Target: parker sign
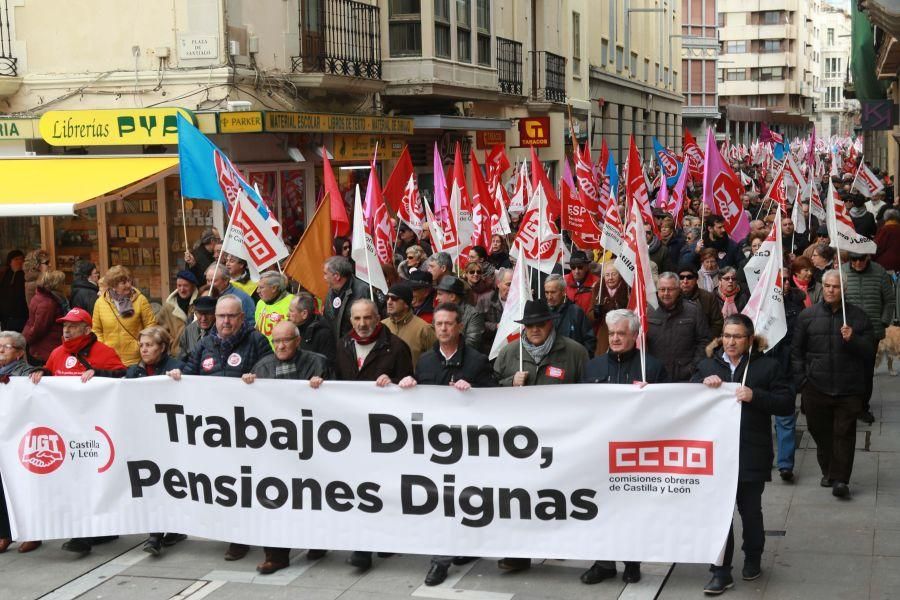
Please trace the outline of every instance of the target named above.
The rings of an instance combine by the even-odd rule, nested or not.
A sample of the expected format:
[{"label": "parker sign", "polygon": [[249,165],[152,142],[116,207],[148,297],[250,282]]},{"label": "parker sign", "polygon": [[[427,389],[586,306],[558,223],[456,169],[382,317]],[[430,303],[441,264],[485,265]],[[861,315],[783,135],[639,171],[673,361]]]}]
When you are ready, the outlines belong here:
[{"label": "parker sign", "polygon": [[162,376],[133,380],[46,378],[37,385],[18,377],[0,388],[0,463],[15,539],[50,539],[167,531],[255,545],[471,556],[512,556],[591,560],[607,557],[627,560],[710,563],[718,560],[731,522],[737,482],[740,410],[732,383],[715,390],[699,385],[574,385],[560,391],[542,386],[460,392],[451,387],[378,388],[372,383],[326,382],[316,391],[297,381],[259,380],[249,385],[235,379],[186,377],[178,383]]}]

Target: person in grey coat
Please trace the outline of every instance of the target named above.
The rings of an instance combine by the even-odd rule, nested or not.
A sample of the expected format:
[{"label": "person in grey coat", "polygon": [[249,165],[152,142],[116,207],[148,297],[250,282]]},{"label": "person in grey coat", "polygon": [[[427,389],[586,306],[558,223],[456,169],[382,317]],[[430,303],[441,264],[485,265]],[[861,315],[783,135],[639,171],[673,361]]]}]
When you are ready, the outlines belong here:
[{"label": "person in grey coat", "polygon": [[670,382],[685,382],[689,381],[699,362],[705,358],[705,349],[710,340],[709,330],[706,317],[698,305],[681,297],[681,292],[678,275],[669,271],[660,275],[657,285],[658,308],[649,310],[648,315],[649,329],[647,337],[649,353],[664,363]]},{"label": "person in grey coat", "polygon": [[593,357],[596,344],[596,337],[591,323],[580,306],[568,299],[566,292],[566,283],[562,276],[557,274],[551,274],[544,282],[545,297],[549,308],[556,318],[555,328],[558,334],[573,340],[584,346],[588,353],[589,357]]},{"label": "person in grey coat", "polygon": [[210,296],[205,295],[198,298],[194,304],[194,320],[186,326],[179,337],[178,350],[176,358],[184,361],[200,347],[202,339],[211,332],[215,324],[215,314],[216,299]]},{"label": "person in grey coat", "polygon": [[445,275],[436,286],[436,297],[439,304],[450,303],[458,305],[461,311],[464,341],[469,346],[484,353],[485,325],[485,315],[479,312],[470,304],[466,303],[468,292],[466,285],[461,279],[451,275]]},{"label": "person in grey coat", "polygon": [[[325,261],[323,269],[325,278],[330,288],[327,295],[324,308],[324,316],[332,325],[335,339],[339,340],[351,331],[350,316],[350,307],[356,300],[372,298],[373,294],[367,283],[355,277],[353,265],[348,258],[341,256],[333,256]],[[384,310],[385,298],[381,291],[376,289],[374,293],[374,300],[382,319],[387,315]]]}]

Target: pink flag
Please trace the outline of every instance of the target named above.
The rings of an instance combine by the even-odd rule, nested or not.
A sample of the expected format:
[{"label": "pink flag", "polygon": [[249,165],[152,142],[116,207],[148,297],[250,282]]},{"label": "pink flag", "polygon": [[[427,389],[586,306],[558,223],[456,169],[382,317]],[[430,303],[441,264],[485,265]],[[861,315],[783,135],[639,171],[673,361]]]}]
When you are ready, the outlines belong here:
[{"label": "pink flag", "polygon": [[720,214],[725,220],[725,228],[731,238],[736,241],[743,240],[749,233],[749,219],[743,208],[741,197],[743,190],[740,182],[731,169],[723,159],[715,143],[715,138],[712,128],[708,128],[705,154],[706,158],[703,180],[703,198],[714,214]]},{"label": "pink flag", "polygon": [[434,181],[434,214],[438,222],[443,222],[450,219],[448,210],[449,204],[447,188],[443,164],[436,141],[434,147],[433,159]]}]

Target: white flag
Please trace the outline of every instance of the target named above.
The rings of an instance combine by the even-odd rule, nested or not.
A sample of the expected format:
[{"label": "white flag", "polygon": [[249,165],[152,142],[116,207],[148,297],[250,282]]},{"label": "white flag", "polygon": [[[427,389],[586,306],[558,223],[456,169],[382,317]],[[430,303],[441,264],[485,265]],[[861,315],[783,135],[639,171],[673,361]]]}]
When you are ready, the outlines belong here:
[{"label": "white flag", "polygon": [[[643,289],[646,296],[646,302],[655,308],[658,307],[657,291],[651,273],[649,255],[646,239],[646,228],[637,203],[632,203],[632,209],[627,218],[626,228],[623,246],[614,264],[615,267],[629,287],[635,288],[635,276],[643,275]],[[637,267],[640,260],[640,269]]]},{"label": "white flag", "polygon": [[623,240],[624,235],[622,223],[619,214],[619,209],[614,196],[614,191],[610,189],[608,204],[608,208],[604,219],[600,243],[603,249],[617,255],[622,252]]},{"label": "white flag", "polygon": [[827,225],[829,233],[830,246],[835,247],[838,251],[843,250],[850,252],[862,254],[875,254],[877,247],[875,242],[864,236],[860,235],[856,232],[851,219],[846,215],[843,201],[839,198],[832,181],[829,185],[829,197],[827,203]]},{"label": "white flag", "polygon": [[820,197],[818,184],[811,181],[810,186],[811,190],[810,195],[810,213],[821,223],[825,221],[827,217],[825,209]]},{"label": "white flag", "polygon": [[773,246],[761,275],[753,287],[751,296],[742,313],[750,318],[754,324],[755,335],[765,339],[765,346],[760,348],[764,353],[776,345],[787,334],[787,326],[784,305],[782,271],[783,262],[781,241],[781,224],[780,219],[776,219],[769,237],[765,242],[774,241]]},{"label": "white flag", "polygon": [[222,251],[240,258],[247,262],[251,280],[258,280],[260,272],[291,254],[274,230],[271,223],[266,221],[260,213],[258,208],[241,188],[234,203],[229,226],[224,237]]},{"label": "white flag", "polygon": [[489,359],[492,360],[497,357],[502,349],[507,345],[519,339],[521,334],[521,325],[515,321],[522,320],[525,303],[531,299],[531,290],[527,283],[526,266],[526,261],[521,250],[518,250],[509,292],[503,306],[503,310],[500,321],[497,326],[496,336],[489,354]]},{"label": "white flag", "polygon": [[356,184],[351,247],[351,256],[355,262],[355,273],[358,278],[375,288],[387,293],[388,288],[381,265],[375,254],[375,246],[371,233],[366,230],[365,225],[359,186]]},{"label": "white flag", "polygon": [[432,245],[435,252],[443,252],[444,244],[444,232],[440,223],[437,222],[430,206],[428,202],[423,202],[423,206],[425,210],[427,224],[430,233]]},{"label": "white flag", "polygon": [[804,234],[807,230],[807,225],[806,220],[803,215],[800,196],[800,188],[798,188],[795,197],[791,217],[791,218],[796,234]]},{"label": "white flag", "polygon": [[881,180],[861,161],[853,182],[851,189],[856,189],[863,195],[868,198],[872,198],[875,194],[884,190],[884,186]]},{"label": "white flag", "polygon": [[[782,253],[780,240],[776,241],[776,227],[773,225],[767,237],[760,246],[756,253],[751,256],[744,267],[744,271],[749,291],[754,290],[762,274],[777,249],[778,254]],[[780,225],[781,219],[775,219],[775,223]]]}]

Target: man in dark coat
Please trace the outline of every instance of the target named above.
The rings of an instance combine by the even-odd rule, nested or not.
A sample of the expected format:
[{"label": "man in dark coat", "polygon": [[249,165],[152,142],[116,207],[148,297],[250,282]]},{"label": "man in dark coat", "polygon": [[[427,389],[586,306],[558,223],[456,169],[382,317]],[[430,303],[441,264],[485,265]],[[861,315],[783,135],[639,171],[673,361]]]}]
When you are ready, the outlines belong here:
[{"label": "man in dark coat", "polygon": [[[633,311],[622,309],[617,309],[607,313],[605,319],[608,331],[608,350],[605,354],[592,358],[585,367],[582,382],[605,384],[660,383],[666,380],[665,369],[660,361],[649,355],[645,355],[646,378],[642,369],[640,353],[635,346],[640,328],[640,321]],[[585,572],[581,575],[581,581],[586,584],[597,584],[617,574],[615,560],[598,560]],[[625,583],[635,583],[641,580],[640,562],[626,562],[622,578]]]},{"label": "man in dark coat", "polygon": [[580,306],[567,298],[566,291],[566,283],[562,276],[554,274],[547,277],[544,283],[544,289],[548,307],[555,317],[555,329],[558,334],[573,340],[583,345],[588,352],[589,357],[593,356],[596,345],[596,338],[593,330],[593,326]]},{"label": "man in dark coat", "polygon": [[[356,299],[349,308],[350,320],[353,329],[338,342],[335,364],[336,379],[343,381],[374,381],[377,386],[384,387],[392,383],[398,383],[404,378],[414,373],[410,351],[405,342],[391,332],[381,323],[378,308],[374,302],[368,299]],[[372,552],[354,551],[348,560],[348,564],[362,570],[368,570],[372,564]]]},{"label": "man in dark coat", "polygon": [[0,275],[0,327],[5,330],[21,332],[28,318],[28,303],[25,292],[24,253],[20,250],[12,250],[7,255],[4,269]]},{"label": "man in dark coat", "polygon": [[[771,480],[771,466],[774,459],[771,416],[787,416],[794,411],[795,392],[787,375],[776,360],[760,353],[754,353],[753,323],[746,315],[736,314],[725,318],[722,339],[722,349],[710,347],[710,357],[700,363],[692,381],[716,388],[724,382],[741,382],[735,394],[741,405],[739,468],[736,502],[742,522],[744,561],[742,576],[744,580],[756,580],[761,574],[761,558],[765,541],[761,500],[766,482]],[[722,566],[711,566],[712,578],[703,590],[708,594],[719,594],[734,585],[731,569],[734,547],[733,526],[729,531]]]},{"label": "man in dark coat", "polygon": [[289,318],[298,328],[301,338],[300,348],[306,351],[317,353],[325,356],[328,360],[330,365],[334,364],[336,349],[336,340],[333,329],[324,317],[315,314],[315,299],[311,294],[303,292],[297,295],[291,302],[289,309]]},{"label": "man in dark coat", "polygon": [[179,338],[178,351],[176,357],[180,360],[187,362],[189,356],[198,350],[202,341],[215,327],[215,315],[216,299],[206,294],[197,298],[193,306],[194,320],[186,325]]},{"label": "man in dark coat", "polygon": [[[416,366],[415,376],[408,376],[399,382],[400,388],[409,389],[418,384],[439,385],[451,385],[459,391],[466,391],[472,388],[495,387],[497,384],[487,357],[465,343],[462,334],[462,313],[457,305],[449,303],[437,305],[434,312],[434,325],[437,341],[432,349],[421,356]],[[475,559],[470,557],[434,556],[424,581],[427,586],[437,585],[445,581],[450,564],[462,565]]]},{"label": "man in dark coat", "polygon": [[803,310],[798,317],[793,333],[791,361],[796,389],[801,390],[801,402],[806,414],[808,427],[817,447],[817,457],[822,473],[821,486],[832,488],[832,494],[841,499],[849,496],[849,480],[852,471],[856,439],[856,420],[862,409],[862,398],[867,386],[865,362],[874,342],[872,325],[864,311],[855,305],[843,302],[846,319],[842,317],[841,272],[832,269],[824,274],[822,284],[823,300]]},{"label": "man in dark coat", "polygon": [[[356,300],[364,298],[369,299],[371,295],[369,285],[354,275],[354,267],[348,258],[341,256],[333,256],[326,260],[323,267],[324,276],[330,288],[326,298],[324,314],[333,327],[335,339],[343,338],[351,329],[350,316],[350,307]],[[379,313],[383,313],[384,297],[380,291],[375,290],[375,296]]]},{"label": "man in dark coat", "polygon": [[[243,375],[242,380],[248,384],[254,383],[257,378],[265,379],[308,380],[311,388],[316,389],[322,384],[323,380],[332,378],[332,373],[325,356],[301,349],[302,338],[296,325],[289,321],[281,321],[274,326],[271,333],[274,353],[265,356],[253,366],[252,371]],[[264,561],[257,566],[257,571],[263,575],[271,574],[289,566],[289,558],[290,548],[264,547]],[[327,551],[318,549],[309,549],[306,556],[312,561],[323,557]]]},{"label": "man in dark coat", "polygon": [[706,318],[711,338],[720,337],[723,325],[723,317],[720,306],[714,294],[700,288],[698,284],[698,269],[691,264],[687,263],[681,265],[678,270],[681,293],[682,298],[692,301],[699,305]]},{"label": "man in dark coat", "polygon": [[647,339],[649,352],[663,363],[670,382],[688,382],[699,362],[704,356],[706,346],[710,339],[706,318],[702,313],[699,306],[681,297],[678,276],[670,271],[659,275],[657,286],[658,308],[649,310],[648,316],[649,328]]},{"label": "man in dark coat", "polygon": [[93,314],[94,305],[99,295],[99,272],[96,266],[93,262],[82,260],[78,260],[73,267],[73,280],[71,288],[70,307],[80,307]]}]

